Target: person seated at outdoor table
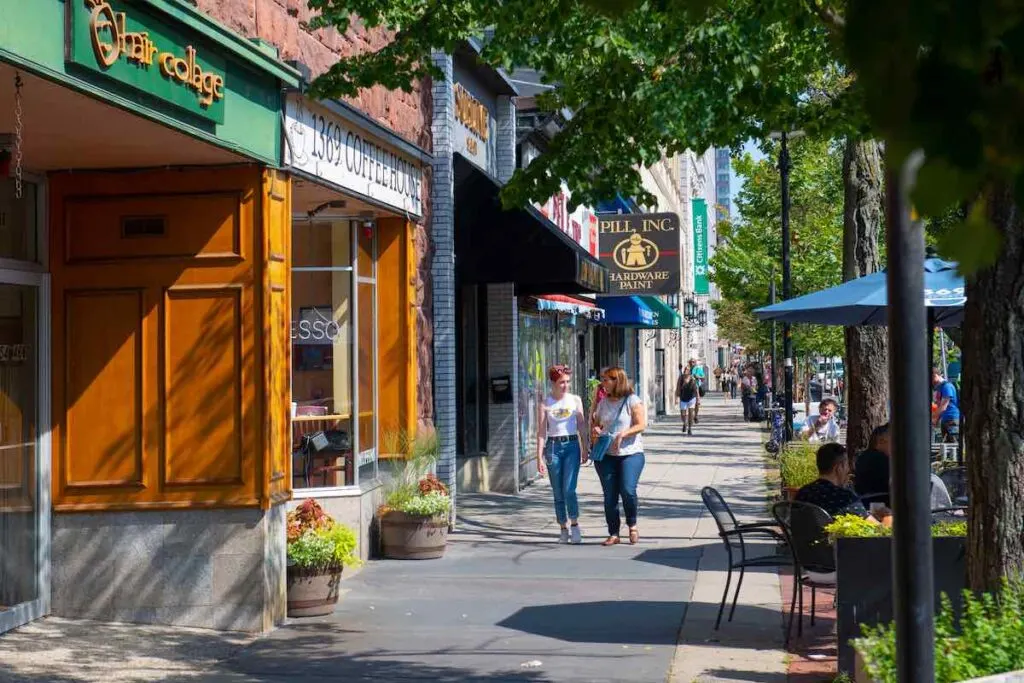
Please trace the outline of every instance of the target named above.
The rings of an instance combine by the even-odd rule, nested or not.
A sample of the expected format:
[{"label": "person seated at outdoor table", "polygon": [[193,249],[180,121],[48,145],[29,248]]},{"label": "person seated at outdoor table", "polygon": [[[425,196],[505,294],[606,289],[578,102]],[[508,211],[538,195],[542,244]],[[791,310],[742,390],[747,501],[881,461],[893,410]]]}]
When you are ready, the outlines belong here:
[{"label": "person seated at outdoor table", "polygon": [[868,449],[860,453],[856,459],[854,470],[854,489],[864,503],[880,503],[890,508],[890,444],[889,423],[874,428],[869,441]]},{"label": "person seated at outdoor table", "polygon": [[935,472],[930,473],[930,504],[932,510],[947,511],[952,512],[955,510],[953,502],[945,483]]},{"label": "person seated at outdoor table", "polygon": [[838,407],[837,402],[830,398],[825,398],[819,404],[818,414],[809,416],[800,432],[801,437],[812,443],[838,441],[840,434],[839,426],[835,418]]},{"label": "person seated at outdoor table", "polygon": [[819,478],[799,489],[795,497],[795,501],[813,504],[821,508],[834,517],[841,514],[852,514],[875,521],[869,514],[856,492],[847,487],[850,473],[850,466],[845,447],[837,443],[826,443],[819,448],[816,455],[816,462]]}]

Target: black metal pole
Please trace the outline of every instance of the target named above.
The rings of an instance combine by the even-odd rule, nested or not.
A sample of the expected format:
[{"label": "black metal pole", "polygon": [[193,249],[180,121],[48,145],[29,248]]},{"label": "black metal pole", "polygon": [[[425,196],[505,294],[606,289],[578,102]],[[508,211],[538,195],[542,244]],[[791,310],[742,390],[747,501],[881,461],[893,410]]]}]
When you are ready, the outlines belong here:
[{"label": "black metal pole", "polygon": [[[789,300],[791,296],[790,224],[790,208],[789,175],[791,164],[787,141],[787,135],[784,130],[781,134],[781,145],[779,161],[780,176],[782,249],[782,300]],[[783,347],[785,382],[784,400],[785,414],[785,432],[787,442],[793,439],[793,416],[794,382],[793,355],[791,326],[788,322],[783,324]]]},{"label": "black metal pole", "polygon": [[[779,392],[778,376],[777,339],[777,323],[773,320],[771,324],[770,354],[771,370],[771,390],[773,395],[778,396]],[[771,305],[776,303],[775,271],[773,266],[772,273],[772,279],[770,283],[769,294],[769,304]]]},{"label": "black metal pole", "polygon": [[886,162],[886,207],[888,262],[888,315],[890,384],[892,395],[892,498],[894,517],[893,587],[898,675],[900,683],[934,681],[934,653],[933,558],[930,528],[930,395],[921,384],[928,361],[927,317],[924,302],[924,232],[922,223],[911,219],[908,197],[923,158],[917,151],[899,169],[891,159]]}]

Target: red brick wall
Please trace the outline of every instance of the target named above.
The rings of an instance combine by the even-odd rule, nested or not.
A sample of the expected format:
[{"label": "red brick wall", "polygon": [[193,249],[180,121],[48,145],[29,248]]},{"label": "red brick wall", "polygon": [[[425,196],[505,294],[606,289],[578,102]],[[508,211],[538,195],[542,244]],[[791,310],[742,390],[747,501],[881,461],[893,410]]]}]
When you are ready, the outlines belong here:
[{"label": "red brick wall", "polygon": [[[381,29],[368,30],[357,22],[343,35],[333,28],[310,31],[306,26],[312,14],[304,0],[197,0],[197,7],[233,30],[247,37],[257,37],[276,45],[283,60],[299,60],[310,68],[314,77],[326,71],[340,57],[378,49],[386,43],[389,34]],[[363,91],[349,102],[377,121],[413,143],[432,151],[430,89],[417,82],[410,93],[379,88]]]},{"label": "red brick wall", "polygon": [[[198,8],[237,33],[247,37],[257,37],[277,46],[281,60],[298,60],[309,67],[313,77],[323,73],[341,57],[378,49],[386,43],[389,34],[381,29],[368,30],[357,22],[343,35],[333,28],[310,31],[306,26],[312,14],[304,0],[195,0]],[[432,151],[431,125],[432,109],[430,84],[415,83],[411,92],[389,91],[379,87],[363,91],[358,96],[347,101],[381,124],[427,151]],[[431,242],[426,228],[429,224],[429,168],[424,168],[423,192],[424,217],[417,226],[415,237],[417,256],[418,382],[419,421],[421,428],[431,429],[433,424],[432,363],[432,302],[430,287]]]}]

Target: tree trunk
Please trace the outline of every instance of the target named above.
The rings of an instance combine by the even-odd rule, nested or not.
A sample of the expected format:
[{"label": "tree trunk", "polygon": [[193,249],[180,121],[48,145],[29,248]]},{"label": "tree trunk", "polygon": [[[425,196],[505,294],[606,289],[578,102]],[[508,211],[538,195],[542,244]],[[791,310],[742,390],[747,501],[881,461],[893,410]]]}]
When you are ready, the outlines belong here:
[{"label": "tree trunk", "polygon": [[[880,145],[874,140],[858,141],[851,138],[846,141],[844,156],[844,219],[843,280],[847,281],[878,271],[880,266],[880,240],[883,199],[883,176]],[[849,327],[845,329],[846,356],[844,385],[847,393],[847,449],[851,456],[866,448],[872,429],[886,422],[889,396],[888,386],[887,339],[886,331],[879,327]]]},{"label": "tree trunk", "polygon": [[966,429],[964,439],[970,497],[968,548],[968,577],[971,588],[977,590],[995,590],[1004,576],[1019,576],[1024,568],[1024,380],[1024,235],[1024,219],[1008,187],[999,187],[988,192],[987,202],[989,219],[1002,235],[1002,250],[995,265],[969,277],[966,286],[967,300],[963,330],[963,403]]}]

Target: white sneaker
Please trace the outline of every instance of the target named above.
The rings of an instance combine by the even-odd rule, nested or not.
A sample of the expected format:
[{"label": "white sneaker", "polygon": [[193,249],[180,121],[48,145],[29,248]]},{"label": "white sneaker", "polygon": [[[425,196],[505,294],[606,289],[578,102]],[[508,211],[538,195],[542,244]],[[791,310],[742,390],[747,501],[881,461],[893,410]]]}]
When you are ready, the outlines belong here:
[{"label": "white sneaker", "polygon": [[560,534],[559,543],[565,544],[569,544],[569,530],[566,528],[560,528]]},{"label": "white sneaker", "polygon": [[570,527],[571,539],[571,544],[582,544],[582,536],[580,528],[577,524]]}]

